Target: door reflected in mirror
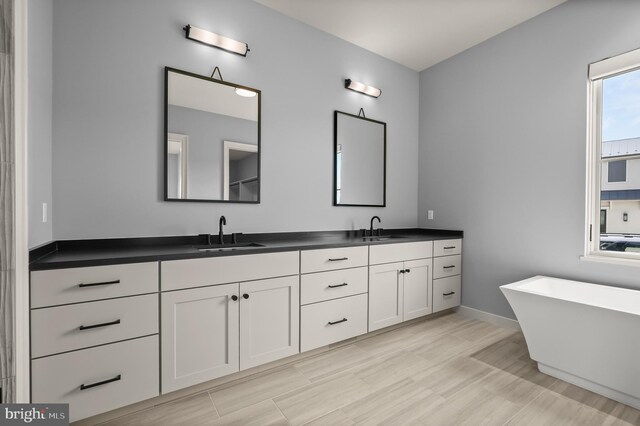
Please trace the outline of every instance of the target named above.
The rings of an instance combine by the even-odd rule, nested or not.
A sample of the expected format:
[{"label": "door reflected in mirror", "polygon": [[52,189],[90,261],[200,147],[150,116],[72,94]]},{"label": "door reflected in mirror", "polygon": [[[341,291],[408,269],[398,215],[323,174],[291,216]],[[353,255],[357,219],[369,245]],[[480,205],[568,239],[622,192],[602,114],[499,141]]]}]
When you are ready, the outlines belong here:
[{"label": "door reflected in mirror", "polygon": [[165,67],[165,201],[200,201],[260,203],[260,114],[261,92],[255,89],[171,68]]},{"label": "door reflected in mirror", "polygon": [[386,123],[335,110],[334,121],[334,206],[359,206],[382,207],[386,206]]}]

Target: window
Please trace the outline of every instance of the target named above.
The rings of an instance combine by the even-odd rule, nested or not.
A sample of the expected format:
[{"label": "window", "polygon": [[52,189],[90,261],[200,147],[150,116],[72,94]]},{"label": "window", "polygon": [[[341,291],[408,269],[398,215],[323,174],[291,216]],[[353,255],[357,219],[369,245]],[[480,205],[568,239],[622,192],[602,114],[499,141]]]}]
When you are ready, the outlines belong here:
[{"label": "window", "polygon": [[589,66],[589,88],[588,171],[586,256],[614,257],[640,260],[640,53],[640,49],[594,63]]},{"label": "window", "polygon": [[626,182],[626,164],[627,164],[626,160],[619,160],[617,161],[612,161],[608,162],[608,182],[612,183],[615,182]]}]

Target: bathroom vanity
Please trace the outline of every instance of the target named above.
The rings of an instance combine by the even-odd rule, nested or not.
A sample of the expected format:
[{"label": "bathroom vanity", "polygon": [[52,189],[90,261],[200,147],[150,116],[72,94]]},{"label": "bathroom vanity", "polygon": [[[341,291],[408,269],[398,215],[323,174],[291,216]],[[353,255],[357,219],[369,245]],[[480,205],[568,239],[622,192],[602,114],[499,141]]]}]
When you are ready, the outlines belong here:
[{"label": "bathroom vanity", "polygon": [[80,241],[60,241],[31,251],[31,338],[32,402],[69,402],[72,421],[78,420],[315,349],[456,306],[460,304],[462,232],[414,229],[391,231],[389,236],[363,237],[353,232],[332,232],[240,235],[236,244],[206,248],[201,237],[175,237]]}]

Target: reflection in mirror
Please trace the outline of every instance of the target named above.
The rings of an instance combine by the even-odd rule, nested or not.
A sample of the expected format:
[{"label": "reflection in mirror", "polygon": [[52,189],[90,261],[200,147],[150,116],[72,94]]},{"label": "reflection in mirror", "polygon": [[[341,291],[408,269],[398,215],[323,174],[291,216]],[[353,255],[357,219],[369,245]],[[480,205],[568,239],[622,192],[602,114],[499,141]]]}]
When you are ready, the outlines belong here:
[{"label": "reflection in mirror", "polygon": [[257,178],[256,174],[257,166],[257,146],[252,144],[224,141],[224,187],[225,189],[224,200],[232,200],[257,201]]},{"label": "reflection in mirror", "polygon": [[169,184],[168,189],[168,198],[188,198],[188,194],[187,190],[188,186],[187,182],[188,176],[188,136],[174,133],[168,133],[167,157],[167,180]]},{"label": "reflection in mirror", "polygon": [[260,107],[261,94],[258,90],[166,67],[165,72],[165,133],[166,137],[165,160],[165,201],[215,201],[258,203],[260,199]]},{"label": "reflection in mirror", "polygon": [[386,123],[335,110],[334,121],[334,134],[335,138],[334,151],[334,205],[345,206],[361,206],[382,207],[386,205]]}]

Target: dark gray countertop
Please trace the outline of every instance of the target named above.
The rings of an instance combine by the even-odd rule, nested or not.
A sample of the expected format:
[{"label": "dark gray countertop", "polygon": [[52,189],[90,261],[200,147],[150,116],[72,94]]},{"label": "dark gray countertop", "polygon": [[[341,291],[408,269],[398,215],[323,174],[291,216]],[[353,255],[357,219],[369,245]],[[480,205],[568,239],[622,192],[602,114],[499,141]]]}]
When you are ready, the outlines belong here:
[{"label": "dark gray countertop", "polygon": [[[202,235],[198,236],[159,237],[81,240],[63,240],[46,244],[30,251],[30,270],[39,270],[156,261],[251,254],[297,250],[305,250],[364,245],[389,244],[416,241],[427,241],[463,237],[463,231],[413,228],[415,229],[401,229],[383,230],[380,240],[363,239],[361,231],[332,231],[246,234],[237,234],[237,242],[242,243],[257,243],[262,247],[223,251],[199,251],[197,248],[207,244],[207,237]],[[231,235],[226,235],[227,247],[231,241]],[[211,237],[217,243],[217,234]]]}]

